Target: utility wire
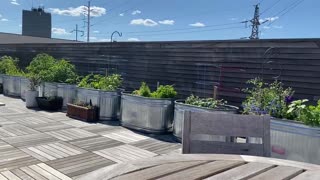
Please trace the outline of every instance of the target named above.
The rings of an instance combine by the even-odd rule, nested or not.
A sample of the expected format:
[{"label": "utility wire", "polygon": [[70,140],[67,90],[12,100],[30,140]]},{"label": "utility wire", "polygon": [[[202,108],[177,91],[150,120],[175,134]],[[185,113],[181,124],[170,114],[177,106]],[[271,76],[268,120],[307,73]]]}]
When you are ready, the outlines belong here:
[{"label": "utility wire", "polygon": [[271,9],[278,4],[281,0],[276,1],[272,6],[271,6],[266,9],[262,12],[259,14],[261,15],[265,13]]}]

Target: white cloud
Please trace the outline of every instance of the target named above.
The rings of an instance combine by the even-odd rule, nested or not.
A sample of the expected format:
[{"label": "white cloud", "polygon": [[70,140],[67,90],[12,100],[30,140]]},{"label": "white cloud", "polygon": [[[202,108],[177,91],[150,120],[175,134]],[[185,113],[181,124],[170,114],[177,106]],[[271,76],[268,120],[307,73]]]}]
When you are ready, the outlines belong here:
[{"label": "white cloud", "polygon": [[61,28],[52,28],[52,33],[58,35],[67,35],[72,33],[67,32],[65,29]]},{"label": "white cloud", "polygon": [[132,15],[135,15],[143,13],[139,10],[136,10],[132,12]]},{"label": "white cloud", "polygon": [[270,29],[272,27],[268,26],[263,26],[263,29]]},{"label": "white cloud", "polygon": [[88,39],[93,40],[97,40],[97,37],[94,37],[92,36]]},{"label": "white cloud", "polygon": [[131,21],[130,24],[133,25],[140,25],[152,27],[153,26],[157,26],[158,24],[158,23],[150,19],[135,19]]},{"label": "white cloud", "polygon": [[173,20],[162,20],[164,21],[159,21],[158,20],[159,24],[170,25],[174,25],[175,21]]},{"label": "white cloud", "polygon": [[267,21],[268,22],[272,22],[280,18],[277,16],[273,17],[269,17],[262,19],[259,20],[260,23]]},{"label": "white cloud", "polygon": [[[55,14],[67,16],[80,16],[86,14],[87,10],[87,7],[85,6],[78,6],[80,7],[72,8],[74,7],[69,7],[68,9],[50,8],[48,9],[54,14]],[[91,16],[95,17],[99,17],[105,14],[106,14],[106,9],[102,7],[93,6],[89,9],[91,9]]]},{"label": "white cloud", "polygon": [[234,21],[238,20],[238,18],[232,17],[234,18],[230,18],[229,20]]},{"label": "white cloud", "polygon": [[206,25],[200,22],[195,22],[197,23],[190,24],[188,25],[195,27],[205,27]]},{"label": "white cloud", "polygon": [[0,19],[0,21],[5,22],[9,21],[9,20],[5,18],[1,18],[3,19]]},{"label": "white cloud", "polygon": [[139,41],[141,40],[137,38],[129,38],[128,41],[136,41],[134,42]]},{"label": "white cloud", "polygon": [[118,15],[122,17],[124,16],[124,13],[122,13],[120,14]]},{"label": "white cloud", "polygon": [[275,26],[277,25],[273,26],[273,28],[278,29],[282,29],[284,27],[282,26]]},{"label": "white cloud", "polygon": [[16,5],[21,5],[16,1],[18,0],[11,0],[11,4]]},{"label": "white cloud", "polygon": [[100,33],[100,31],[96,30],[94,31],[92,32],[97,34],[98,33]]}]

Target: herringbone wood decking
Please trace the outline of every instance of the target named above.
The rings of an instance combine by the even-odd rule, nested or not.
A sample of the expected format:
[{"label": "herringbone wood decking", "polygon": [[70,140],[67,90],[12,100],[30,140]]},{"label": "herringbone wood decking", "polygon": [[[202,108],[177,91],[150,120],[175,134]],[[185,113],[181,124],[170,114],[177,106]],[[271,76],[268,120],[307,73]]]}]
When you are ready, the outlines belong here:
[{"label": "herringbone wood decking", "polygon": [[118,122],[98,123],[93,124],[67,118],[63,112],[56,112],[56,113],[26,109],[25,103],[18,99],[1,96],[0,101],[6,103],[6,106],[0,106],[0,180],[5,179],[37,179],[75,179],[95,170],[101,168],[119,163],[153,157],[166,154],[179,153],[181,148],[180,144],[176,143],[170,135],[165,135],[149,136],[145,134],[140,134],[121,127]]}]

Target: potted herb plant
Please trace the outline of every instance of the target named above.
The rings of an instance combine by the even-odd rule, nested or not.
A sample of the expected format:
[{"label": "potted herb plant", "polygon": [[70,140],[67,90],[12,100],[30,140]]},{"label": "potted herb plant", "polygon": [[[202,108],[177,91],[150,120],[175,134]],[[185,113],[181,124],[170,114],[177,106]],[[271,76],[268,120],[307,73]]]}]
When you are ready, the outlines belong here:
[{"label": "potted herb plant", "polygon": [[182,136],[182,131],[184,120],[184,112],[186,111],[207,112],[215,112],[220,114],[223,113],[229,113],[236,114],[239,108],[234,106],[229,105],[228,106],[226,101],[222,100],[217,100],[213,98],[200,98],[197,96],[191,95],[185,100],[179,100],[175,101],[174,119],[173,124],[173,133],[175,137],[179,140],[181,140]]},{"label": "potted herb plant", "polygon": [[91,101],[93,105],[99,107],[99,120],[114,120],[118,119],[118,115],[120,110],[120,95],[119,88],[122,83],[122,79],[120,75],[114,74],[109,76],[97,75],[90,74],[83,78],[78,85],[77,92],[77,100],[83,102],[89,103]]},{"label": "potted herb plant", "polygon": [[171,129],[172,127],[174,104],[173,98],[175,98],[177,94],[173,86],[169,85],[162,85],[158,87],[156,91],[152,92],[150,90],[146,83],[142,83],[142,84],[139,90],[137,90],[130,94],[126,93],[122,93],[121,100],[121,124],[125,127],[150,133],[164,133]]},{"label": "potted herb plant", "polygon": [[29,89],[30,90],[26,91],[26,107],[29,108],[34,108],[38,107],[37,100],[36,102],[36,97],[37,97],[39,93],[38,94],[37,87],[39,86],[40,82],[40,77],[38,75],[32,74],[28,74],[27,76],[30,82],[29,87]]},{"label": "potted herb plant", "polygon": [[38,105],[40,109],[45,110],[52,111],[56,111],[62,109],[63,102],[63,98],[61,97],[55,96],[51,96],[49,97],[37,97],[36,100]]},{"label": "potted herb plant", "polygon": [[97,106],[92,105],[92,102],[88,103],[81,102],[73,104],[68,103],[67,106],[67,116],[69,116],[69,117],[81,120],[88,122],[95,122],[99,120],[99,111]]},{"label": "potted herb plant", "polygon": [[[317,106],[308,105],[308,100],[298,100],[294,101],[294,91],[290,88],[285,88],[282,82],[276,81],[272,83],[267,83],[258,78],[248,81],[248,82],[251,87],[244,90],[247,94],[246,100],[243,103],[243,110],[244,114],[249,114],[262,115],[267,114],[272,116],[271,123],[271,141],[272,155],[273,157],[287,159],[319,164],[320,160],[319,154],[320,130],[320,101]],[[252,141],[257,141],[253,138],[251,138]]]}]

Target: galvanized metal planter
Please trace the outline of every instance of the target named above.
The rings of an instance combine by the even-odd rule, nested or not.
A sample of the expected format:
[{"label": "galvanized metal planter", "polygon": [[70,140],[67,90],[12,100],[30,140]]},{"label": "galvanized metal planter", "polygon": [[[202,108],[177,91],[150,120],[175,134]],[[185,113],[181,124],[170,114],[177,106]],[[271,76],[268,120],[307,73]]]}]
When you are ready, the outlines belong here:
[{"label": "galvanized metal planter", "polygon": [[91,99],[92,105],[99,107],[99,119],[102,120],[114,120],[118,119],[118,115],[120,110],[120,93],[117,91],[105,91],[94,89],[90,89],[77,87],[77,101],[89,103]]},{"label": "galvanized metal planter", "polygon": [[18,97],[22,96],[21,95],[21,77],[17,76],[12,76],[4,75],[3,78],[3,91],[4,95]]},{"label": "galvanized metal planter", "polygon": [[133,129],[145,132],[152,133],[164,133],[171,129],[172,127],[174,104],[173,100],[169,99],[156,99],[136,96],[129,94],[122,93],[121,100],[121,122],[122,126]]},{"label": "galvanized metal planter", "polygon": [[62,97],[63,99],[63,108],[66,108],[68,103],[73,103],[75,101],[77,93],[76,94],[77,88],[77,86],[75,85],[62,83],[58,83],[57,86],[57,96]]},{"label": "galvanized metal planter", "polygon": [[30,88],[29,89],[30,81],[30,80],[26,78],[23,78],[23,76],[20,80],[21,87],[20,88],[21,99],[25,100],[26,98],[26,93]]},{"label": "galvanized metal planter", "polygon": [[175,101],[174,115],[173,128],[173,134],[177,139],[177,140],[181,141],[182,135],[182,129],[184,121],[184,113],[185,111],[200,112],[217,112],[221,114],[222,113],[227,113],[236,114],[238,110],[238,107],[226,105],[228,106],[225,106],[229,109],[214,109],[199,107],[186,104],[185,104],[183,100],[179,100]]},{"label": "galvanized metal planter", "polygon": [[59,95],[58,94],[58,83],[50,82],[44,82],[42,87],[43,87],[42,95],[46,97],[55,96]]},{"label": "galvanized metal planter", "polygon": [[293,160],[297,161],[301,161],[316,164],[320,164],[320,128],[315,127],[311,127],[300,123],[288,120],[272,119],[271,122],[271,140],[272,152],[271,156],[277,158]]},{"label": "galvanized metal planter", "polygon": [[3,82],[3,76],[6,76],[4,74],[0,74],[0,84],[4,83]]}]

